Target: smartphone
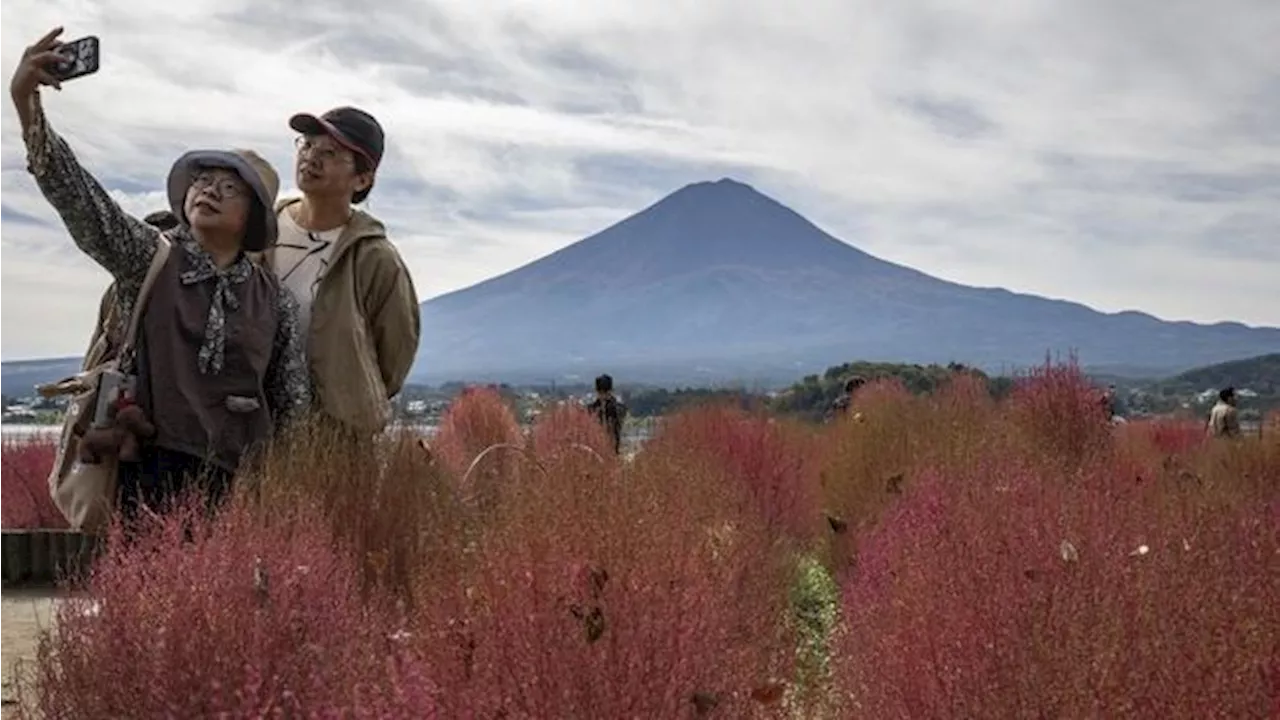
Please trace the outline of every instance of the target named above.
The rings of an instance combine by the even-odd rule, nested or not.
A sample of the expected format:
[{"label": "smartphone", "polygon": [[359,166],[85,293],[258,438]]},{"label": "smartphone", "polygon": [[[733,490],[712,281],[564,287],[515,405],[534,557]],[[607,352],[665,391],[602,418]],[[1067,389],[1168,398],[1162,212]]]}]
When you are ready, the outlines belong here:
[{"label": "smartphone", "polygon": [[136,378],[116,370],[107,369],[102,371],[99,377],[98,393],[92,425],[93,428],[106,428],[113,426],[114,416],[114,411],[121,398],[133,396],[136,389]]},{"label": "smartphone", "polygon": [[57,51],[64,59],[54,63],[50,70],[54,77],[63,82],[95,73],[99,70],[99,39],[95,36],[88,36],[62,44]]}]

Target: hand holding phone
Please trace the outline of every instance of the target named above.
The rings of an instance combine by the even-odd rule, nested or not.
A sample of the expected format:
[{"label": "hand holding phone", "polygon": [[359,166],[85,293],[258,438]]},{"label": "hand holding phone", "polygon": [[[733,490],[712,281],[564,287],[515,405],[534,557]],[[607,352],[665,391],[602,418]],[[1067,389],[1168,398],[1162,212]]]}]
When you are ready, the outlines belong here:
[{"label": "hand holding phone", "polygon": [[58,39],[64,28],[56,27],[25,49],[11,79],[10,92],[23,130],[30,126],[34,111],[33,101],[39,86],[44,85],[59,89],[64,80],[82,76],[96,72],[99,66],[98,41],[96,37],[82,38],[72,43],[62,43]]},{"label": "hand holding phone", "polygon": [[49,73],[60,82],[63,82],[95,73],[99,68],[99,41],[97,37],[92,35],[62,44],[55,51],[61,57],[49,69]]},{"label": "hand holding phone", "polygon": [[60,88],[60,81],[48,72],[47,66],[62,59],[56,52],[61,43],[56,39],[62,32],[62,27],[56,27],[23,51],[20,61],[14,71],[10,84],[10,94],[22,127],[24,131],[31,125],[34,109],[34,101],[38,87],[44,85]]}]

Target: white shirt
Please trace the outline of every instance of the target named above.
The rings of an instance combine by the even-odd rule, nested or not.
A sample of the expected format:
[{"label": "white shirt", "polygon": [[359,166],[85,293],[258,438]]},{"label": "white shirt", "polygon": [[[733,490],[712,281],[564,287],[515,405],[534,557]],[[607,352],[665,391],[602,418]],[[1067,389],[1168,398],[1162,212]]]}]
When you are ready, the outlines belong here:
[{"label": "white shirt", "polygon": [[333,248],[346,226],[319,232],[305,230],[294,221],[287,207],[278,214],[278,238],[274,254],[274,269],[281,282],[291,291],[299,306],[299,325],[304,337],[309,337],[311,310],[317,287],[327,271]]}]

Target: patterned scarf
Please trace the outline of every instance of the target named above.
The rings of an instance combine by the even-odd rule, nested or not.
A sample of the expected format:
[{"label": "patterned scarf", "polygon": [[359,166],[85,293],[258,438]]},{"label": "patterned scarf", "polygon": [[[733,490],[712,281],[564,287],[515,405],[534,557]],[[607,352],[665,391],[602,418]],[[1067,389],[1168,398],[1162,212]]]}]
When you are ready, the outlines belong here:
[{"label": "patterned scarf", "polygon": [[243,255],[225,269],[219,269],[214,262],[211,255],[205,251],[192,239],[181,243],[190,261],[190,268],[180,274],[182,285],[191,285],[211,280],[216,282],[205,327],[204,339],[198,354],[199,369],[202,374],[219,374],[223,367],[225,354],[227,313],[239,309],[239,301],[234,291],[234,286],[244,282],[250,277],[252,270],[251,262]]}]

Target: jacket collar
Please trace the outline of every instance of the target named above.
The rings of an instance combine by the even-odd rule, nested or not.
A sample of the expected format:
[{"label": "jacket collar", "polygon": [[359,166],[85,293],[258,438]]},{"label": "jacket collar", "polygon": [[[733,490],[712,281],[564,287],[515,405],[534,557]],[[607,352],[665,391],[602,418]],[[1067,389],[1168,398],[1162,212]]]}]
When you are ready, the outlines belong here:
[{"label": "jacket collar", "polygon": [[[353,208],[351,219],[336,242],[332,251],[330,262],[335,264],[338,259],[350,249],[362,241],[373,239],[386,239],[386,229],[381,221],[360,209]],[[275,209],[277,216],[288,208],[301,202],[301,197],[281,199],[277,204]]]}]

